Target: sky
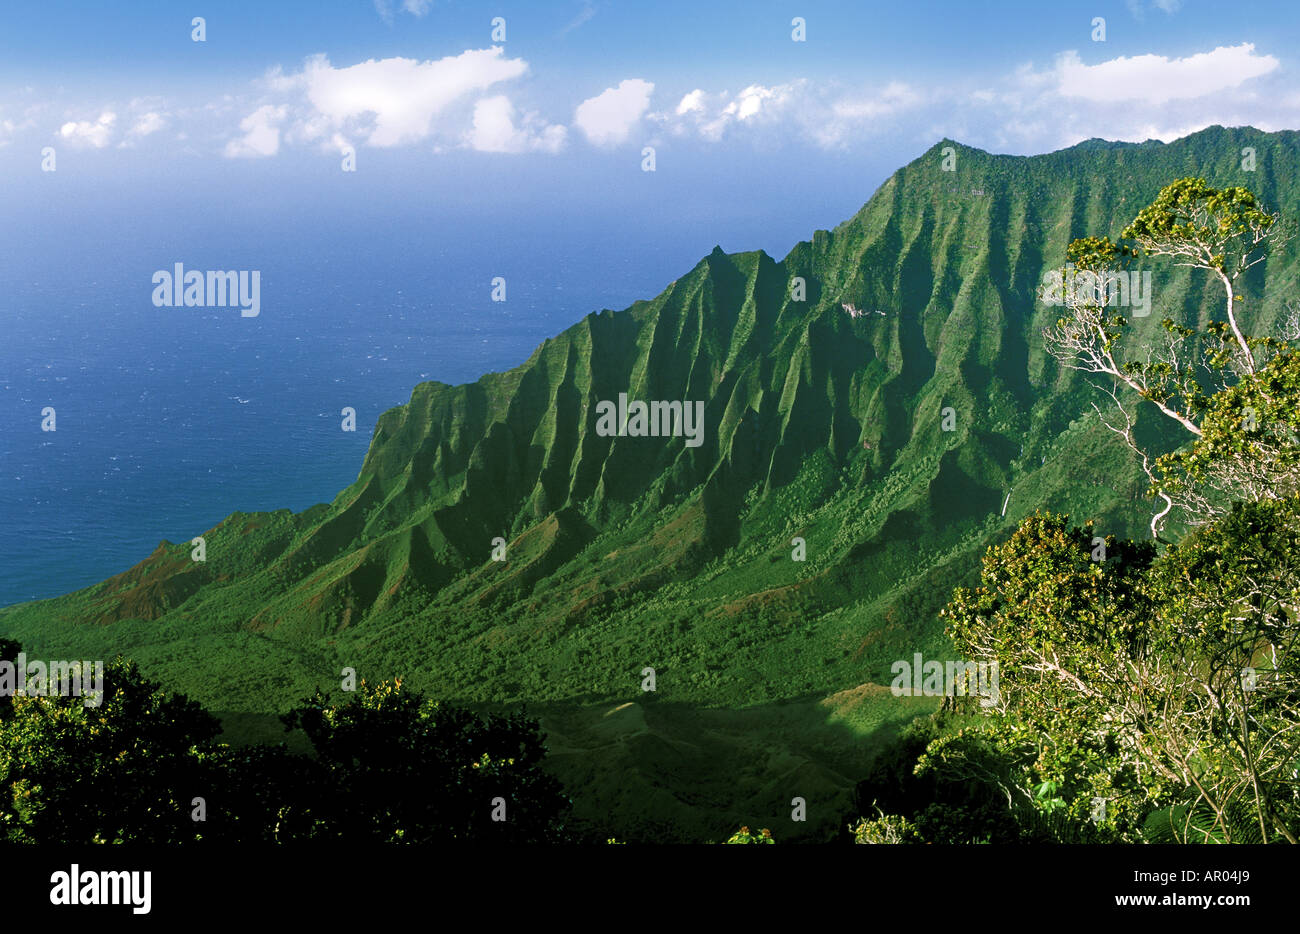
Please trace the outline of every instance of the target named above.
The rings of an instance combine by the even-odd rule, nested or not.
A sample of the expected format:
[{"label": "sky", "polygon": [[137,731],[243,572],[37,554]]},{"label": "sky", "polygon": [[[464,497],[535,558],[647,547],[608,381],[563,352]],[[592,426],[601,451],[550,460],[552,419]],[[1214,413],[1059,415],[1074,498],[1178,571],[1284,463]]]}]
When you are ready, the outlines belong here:
[{"label": "sky", "polygon": [[[1273,130],[1300,126],[1299,17],[1292,2],[1166,0],[954,2],[684,2],[393,0],[101,4],[47,1],[5,4],[0,13],[0,163],[14,214],[34,230],[73,216],[88,229],[137,230],[224,223],[234,230],[265,227],[287,216],[317,231],[435,215],[475,236],[550,222],[578,245],[581,231],[672,240],[672,276],[717,244],[729,250],[764,249],[779,258],[799,240],[852,216],[893,171],[946,138],[995,152],[1034,155],[1091,138],[1170,141],[1214,123]],[[56,225],[15,245],[46,254],[68,231]]]},{"label": "sky", "polygon": [[567,294],[595,306],[565,306],[527,337],[550,335],[558,322],[651,297],[713,250],[764,250],[779,260],[797,243],[852,217],[891,174],[945,138],[991,151],[1024,155],[1054,151],[1089,138],[1170,141],[1213,124],[1274,130],[1300,128],[1300,17],[1293,2],[1165,0],[848,2],[533,0],[316,0],[99,3],[9,0],[0,7],[0,167],[8,224],[0,281],[41,275],[112,279],[103,263],[129,264],[127,243],[166,267],[188,242],[210,262],[269,267],[290,251],[343,275],[368,255],[422,264],[421,244],[458,239],[485,256],[485,268],[555,268],[590,280]]}]

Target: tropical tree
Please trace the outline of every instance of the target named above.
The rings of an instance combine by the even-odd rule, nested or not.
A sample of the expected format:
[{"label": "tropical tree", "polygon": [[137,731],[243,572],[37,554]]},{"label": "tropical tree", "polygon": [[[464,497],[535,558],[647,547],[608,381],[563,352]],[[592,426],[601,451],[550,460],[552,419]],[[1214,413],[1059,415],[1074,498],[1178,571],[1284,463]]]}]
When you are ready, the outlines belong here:
[{"label": "tropical tree", "polygon": [[1169,769],[1183,784],[1185,835],[1232,842],[1268,842],[1280,838],[1296,844],[1300,828],[1300,497],[1236,504],[1228,516],[1195,532],[1159,560],[1146,587],[1156,611],[1151,625],[1147,655],[1134,666],[1125,727],[1138,734],[1144,757]]},{"label": "tropical tree", "polygon": [[[920,760],[987,782],[1058,811],[1081,806],[1079,778],[1097,798],[1121,807],[1118,830],[1129,835],[1137,825],[1172,838],[1295,842],[1300,819],[1300,683],[1297,679],[1300,572],[1300,443],[1294,426],[1300,409],[1300,358],[1287,343],[1300,336],[1293,314],[1280,336],[1248,336],[1240,321],[1240,278],[1288,236],[1246,188],[1213,189],[1201,179],[1182,179],[1169,186],[1122,231],[1130,246],[1091,236],[1070,244],[1067,276],[1084,277],[1086,287],[1061,289],[1066,314],[1044,334],[1049,348],[1065,366],[1111,378],[1106,391],[1122,421],[1105,421],[1136,451],[1165,509],[1152,520],[1153,538],[1175,504],[1190,512],[1194,533],[1157,558],[1154,547],[1104,540],[1058,516],[1030,516],[1006,544],[989,549],[979,588],[957,590],[944,613],[953,642],[968,656],[1000,664],[1004,721],[981,731],[980,742],[1002,748],[994,770],[958,735],[933,742]],[[1133,347],[1128,320],[1111,310],[1106,282],[1115,264],[1145,255],[1170,257],[1215,275],[1224,289],[1224,318],[1199,331],[1164,320],[1161,347]],[[1135,441],[1133,395],[1187,430],[1190,444],[1153,459]],[[1014,772],[1017,739],[1040,755]],[[1054,769],[1043,750],[1074,750]]]},{"label": "tropical tree", "polygon": [[[542,842],[568,839],[563,825],[570,806],[557,780],[541,769],[545,751],[537,722],[519,714],[481,718],[465,710],[428,700],[394,682],[366,685],[343,703],[332,703],[319,693],[286,717],[288,727],[302,727],[315,750],[312,756],[290,753],[283,744],[234,747],[216,742],[221,724],[196,702],[171,694],[143,676],[134,663],[118,658],[104,666],[102,699],[97,705],[79,697],[17,695],[0,699],[0,840],[34,843],[83,843],[286,842],[313,839],[401,842]],[[0,642],[0,658],[16,659],[19,645]]]},{"label": "tropical tree", "polygon": [[221,726],[196,702],[164,692],[159,685],[143,677],[135,664],[119,658],[105,664],[102,697],[96,706],[83,697],[15,695],[0,722],[0,834],[9,841],[40,843],[177,843],[197,839],[197,825],[191,818],[191,800],[208,786],[200,753],[211,748]]},{"label": "tropical tree", "polygon": [[1131,736],[1116,729],[1116,715],[1128,698],[1131,668],[1146,652],[1152,606],[1142,584],[1155,556],[1154,545],[1098,536],[1090,523],[1071,529],[1066,516],[1039,513],[1025,519],[1008,541],[987,550],[978,587],[957,589],[942,614],[957,651],[998,671],[998,718],[935,742],[918,761],[918,770],[944,768],[947,775],[981,781],[999,788],[1027,831],[1051,830],[1065,823],[1090,827],[1100,838],[1132,839],[1163,793],[1161,776],[1152,777]]},{"label": "tropical tree", "polygon": [[284,718],[286,726],[304,729],[325,776],[312,835],[389,842],[556,842],[566,839],[565,821],[570,805],[559,782],[541,768],[546,751],[538,723],[522,714],[478,716],[464,709],[429,700],[394,681],[365,684],[341,704],[331,703],[320,691]]},{"label": "tropical tree", "polygon": [[[1120,245],[1096,236],[1071,242],[1057,295],[1065,314],[1044,334],[1048,348],[1064,366],[1102,377],[1113,408],[1098,415],[1135,451],[1164,509],[1151,522],[1155,540],[1172,508],[1181,507],[1194,531],[1158,555],[1154,545],[1097,537],[1090,523],[1076,528],[1063,516],[1042,513],[1025,519],[1008,541],[987,550],[978,587],[957,589],[943,612],[949,635],[963,657],[996,666],[1000,676],[995,709],[967,707],[968,719],[929,738],[908,779],[939,790],[964,783],[999,795],[1018,839],[1142,839],[1237,842],[1297,841],[1300,813],[1300,355],[1290,345],[1300,338],[1300,315],[1294,305],[1278,335],[1251,335],[1242,323],[1241,278],[1289,236],[1246,188],[1213,189],[1201,178],[1173,182],[1124,229]],[[1197,331],[1164,318],[1158,347],[1136,345],[1128,320],[1111,307],[1110,281],[1116,267],[1143,256],[1165,257],[1212,274],[1223,287],[1224,317]],[[956,822],[948,826],[914,805],[900,815],[884,815],[858,825],[859,840],[951,840],[987,827],[987,814],[948,807]],[[1134,436],[1138,406],[1145,403],[1185,430],[1186,444],[1156,458],[1141,447]]]},{"label": "tropical tree", "polygon": [[[1243,187],[1213,188],[1202,178],[1182,178],[1170,184],[1122,231],[1119,245],[1102,236],[1073,240],[1066,253],[1071,263],[1063,270],[1059,300],[1065,312],[1044,334],[1046,348],[1065,367],[1106,378],[1098,387],[1111,399],[1106,413],[1093,404],[1104,423],[1136,453],[1152,485],[1152,493],[1166,504],[1150,523],[1156,538],[1176,505],[1193,525],[1225,514],[1234,499],[1251,499],[1264,495],[1259,485],[1243,485],[1235,463],[1209,469],[1212,479],[1197,496],[1176,482],[1178,461],[1160,461],[1136,441],[1137,404],[1145,401],[1196,440],[1204,434],[1203,422],[1217,394],[1258,373],[1300,337],[1300,313],[1293,307],[1277,335],[1247,335],[1241,324],[1241,278],[1292,236],[1291,227],[1261,206],[1253,193]],[[1224,290],[1224,318],[1213,320],[1200,330],[1162,319],[1162,340],[1156,345],[1133,345],[1130,321],[1113,307],[1115,268],[1145,256],[1174,258],[1177,265],[1204,270],[1216,278]]]},{"label": "tropical tree", "polygon": [[1010,811],[1061,811],[1076,825],[1088,818],[1131,840],[1157,811],[1166,823],[1183,821],[1186,838],[1204,837],[1233,842],[1295,841],[1300,818],[1300,623],[1300,499],[1243,504],[1154,560],[1151,543],[1114,543],[1103,562],[1090,527],[1070,529],[1064,516],[1029,516],[1007,543],[989,549],[979,587],[958,589],[943,614],[958,651],[998,665],[1001,707],[992,722],[933,741],[917,761],[917,775],[939,767],[948,780],[972,780],[1003,791]]}]

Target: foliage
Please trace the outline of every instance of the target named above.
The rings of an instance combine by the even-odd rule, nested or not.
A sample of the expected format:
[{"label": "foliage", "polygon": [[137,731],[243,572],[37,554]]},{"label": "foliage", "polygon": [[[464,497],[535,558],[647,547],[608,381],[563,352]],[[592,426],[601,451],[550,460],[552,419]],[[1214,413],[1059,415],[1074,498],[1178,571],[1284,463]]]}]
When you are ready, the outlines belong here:
[{"label": "foliage", "polygon": [[324,774],[323,812],[328,815],[311,835],[354,840],[419,843],[476,841],[510,843],[557,842],[564,839],[564,816],[569,807],[558,782],[539,768],[546,752],[536,723],[521,714],[480,718],[468,711],[429,700],[393,681],[370,686],[363,681],[355,694],[342,704],[332,704],[320,692],[284,718],[288,727],[301,726],[312,743]]},{"label": "foliage", "polygon": [[[1139,455],[1153,493],[1167,505],[1150,523],[1154,536],[1175,504],[1199,514],[1195,532],[1157,558],[1155,546],[1095,535],[1092,522],[1072,529],[1065,515],[1035,514],[1025,519],[1006,543],[988,548],[977,588],[958,587],[943,614],[955,646],[965,657],[999,667],[1001,696],[987,723],[934,737],[916,759],[915,773],[997,790],[1023,840],[1045,831],[1051,839],[1172,839],[1217,842],[1295,841],[1300,819],[1300,623],[1300,443],[1293,424],[1300,407],[1300,361],[1285,339],[1243,334],[1235,305],[1237,280],[1287,238],[1277,221],[1245,187],[1214,189],[1202,179],[1183,178],[1165,187],[1122,233],[1134,246],[1095,236],[1072,241],[1067,252],[1078,274],[1107,272],[1122,259],[1166,255],[1216,275],[1224,290],[1226,319],[1199,330],[1163,320],[1164,345],[1128,351],[1130,324],[1098,289],[1066,290],[1066,314],[1044,333],[1049,349],[1067,367],[1111,378],[1108,394],[1123,422],[1109,425]],[[1153,459],[1137,442],[1125,388],[1191,432],[1192,444]],[[951,831],[936,828],[922,838],[943,840]]]},{"label": "foliage", "polygon": [[[913,763],[911,795],[892,793],[897,811],[926,842],[965,842],[1001,825],[1013,840],[1075,842],[1172,838],[1226,842],[1294,841],[1300,822],[1300,616],[1300,499],[1236,505],[1228,517],[1201,529],[1154,561],[1148,542],[1111,550],[1120,560],[1111,564],[1091,560],[1091,528],[1069,528],[1063,516],[1037,515],[1028,518],[1005,545],[990,548],[979,588],[958,588],[945,612],[955,644],[963,654],[999,664],[1001,703],[974,724],[951,728],[940,722],[900,754]],[[1000,795],[1004,812],[992,822],[934,789],[964,787],[966,795]],[[929,826],[913,792],[926,789],[950,824]],[[877,774],[860,794],[891,789],[886,775]]]},{"label": "foliage", "polygon": [[1171,452],[1157,459],[1155,489],[1205,515],[1223,515],[1233,500],[1255,502],[1293,497],[1300,492],[1300,415],[1295,403],[1300,397],[1300,354],[1288,350],[1273,358],[1254,375],[1218,393],[1206,407],[1201,424],[1202,434],[1188,447]]},{"label": "foliage", "polygon": [[[0,829],[8,842],[81,843],[288,842],[305,839],[389,842],[552,842],[566,839],[563,820],[570,806],[555,779],[540,769],[545,750],[536,723],[519,714],[482,719],[464,710],[427,700],[395,683],[364,685],[346,702],[334,705],[318,694],[285,719],[303,728],[316,748],[316,756],[294,755],[281,746],[257,745],[235,748],[215,742],[219,723],[196,702],[170,694],[141,675],[136,665],[119,658],[105,666],[103,702],[89,707],[78,697],[17,695],[0,714]],[[16,644],[1,647],[16,655]]]},{"label": "foliage", "polygon": [[120,658],[104,665],[102,703],[89,707],[82,697],[14,695],[9,711],[0,720],[0,827],[8,841],[36,843],[177,843],[196,838],[195,826],[190,820],[190,800],[205,784],[200,753],[211,748],[220,724],[196,703],[170,694],[142,676],[137,666]]},{"label": "foliage", "polygon": [[[1150,523],[1155,538],[1175,505],[1199,522],[1222,515],[1232,501],[1276,495],[1268,484],[1288,467],[1270,459],[1272,474],[1262,477],[1244,448],[1270,444],[1264,436],[1247,444],[1241,432],[1255,432],[1261,411],[1275,409],[1277,393],[1269,394],[1270,385],[1291,380],[1290,342],[1300,338],[1300,320],[1292,313],[1279,335],[1243,333],[1238,280],[1292,238],[1292,226],[1279,223],[1280,215],[1264,211],[1253,192],[1239,186],[1214,189],[1202,178],[1183,178],[1165,186],[1121,233],[1134,244],[1116,244],[1101,236],[1074,240],[1066,252],[1080,271],[1106,279],[1116,262],[1145,256],[1174,258],[1181,265],[1210,272],[1222,287],[1224,317],[1196,328],[1163,317],[1161,340],[1132,346],[1132,328],[1126,316],[1110,309],[1112,297],[1104,286],[1063,290],[1064,315],[1042,333],[1047,348],[1065,367],[1107,378],[1111,385],[1101,385],[1121,420],[1105,423],[1139,455],[1153,494],[1167,505]],[[1202,456],[1153,455],[1139,444],[1135,435],[1136,413],[1124,397],[1126,392],[1147,403],[1191,434]],[[1269,429],[1280,425],[1290,447],[1298,445],[1291,431],[1292,411],[1265,415]],[[1257,380],[1262,367],[1269,379]]]},{"label": "foliage", "polygon": [[905,844],[926,842],[922,833],[905,817],[898,815],[882,815],[872,820],[861,820],[855,825],[850,825],[850,831],[854,837],[854,842],[858,844]]}]

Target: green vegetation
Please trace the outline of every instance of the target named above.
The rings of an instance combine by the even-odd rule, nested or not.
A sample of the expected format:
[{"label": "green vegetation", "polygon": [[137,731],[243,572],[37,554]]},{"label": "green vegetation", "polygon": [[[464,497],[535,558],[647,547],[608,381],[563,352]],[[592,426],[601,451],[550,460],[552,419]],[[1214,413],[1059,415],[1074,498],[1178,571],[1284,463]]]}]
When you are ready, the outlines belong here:
[{"label": "green vegetation", "polygon": [[[1296,423],[1300,408],[1300,358],[1290,344],[1300,333],[1246,336],[1237,318],[1234,289],[1242,270],[1264,259],[1277,218],[1260,211],[1253,195],[1240,187],[1217,192],[1201,179],[1182,179],[1167,186],[1127,230],[1149,255],[1174,255],[1216,275],[1225,292],[1225,318],[1198,330],[1163,321],[1169,342],[1124,362],[1130,338],[1128,323],[1091,294],[1072,304],[1047,338],[1065,362],[1116,381],[1108,394],[1124,421],[1112,427],[1133,447],[1166,509],[1152,520],[1153,532],[1172,509],[1186,509],[1193,531],[1158,555],[1154,544],[1097,536],[1091,522],[1071,529],[1066,516],[1035,513],[1005,543],[989,548],[978,588],[958,588],[944,613],[953,642],[963,657],[996,664],[1001,672],[999,704],[991,715],[933,720],[928,733],[913,727],[888,766],[866,781],[859,798],[885,796],[892,812],[859,822],[854,834],[863,842],[956,842],[978,838],[1005,840],[1296,843],[1300,828],[1300,503]],[[1133,437],[1133,418],[1121,386],[1192,434],[1192,444],[1153,461]],[[1070,247],[1081,268],[1096,268],[1134,249],[1091,237]]]},{"label": "green vegetation", "polygon": [[[78,697],[15,696],[0,706],[0,840],[28,843],[133,843],[346,841],[391,843],[486,842],[515,843],[561,842],[571,839],[564,826],[569,806],[555,779],[538,768],[544,752],[536,722],[520,716],[481,719],[464,710],[431,702],[393,682],[361,686],[345,703],[335,705],[319,694],[284,718],[287,728],[301,727],[311,745],[311,755],[291,754],[284,744],[235,748],[214,741],[220,724],[196,703],[168,693],[121,658],[105,666],[103,701],[92,707]],[[4,658],[17,659],[18,644],[3,642]]]},{"label": "green vegetation", "polygon": [[[546,768],[572,796],[574,832],[628,841],[721,839],[743,822],[764,821],[783,842],[827,841],[840,835],[858,780],[918,742],[914,718],[935,711],[937,698],[895,698],[886,686],[897,658],[955,656],[939,614],[956,588],[980,583],[979,555],[1041,511],[1082,517],[1135,567],[1074,568],[1068,529],[1036,527],[1085,596],[1114,598],[1165,572],[1148,547],[1152,474],[1172,503],[1159,532],[1176,541],[1197,523],[1192,492],[1233,444],[1241,469],[1283,444],[1275,393],[1295,377],[1281,357],[1240,379],[1219,276],[1153,259],[1156,315],[1118,322],[1132,356],[1192,331],[1226,347],[1224,384],[1202,383],[1206,446],[1188,448],[1185,429],[1148,406],[1125,423],[1091,407],[1093,373],[1062,367],[1043,331],[1060,321],[1060,310],[1034,300],[1042,277],[1079,237],[1123,239],[1124,220],[1194,166],[1204,185],[1169,196],[1166,214],[1230,219],[1216,237],[1248,237],[1263,224],[1258,205],[1300,202],[1300,136],[1213,127],[1170,145],[1090,143],[1035,158],[996,156],[944,141],[890,178],[853,218],[798,245],[784,259],[715,250],[653,300],[589,316],[541,346],[519,367],[459,387],[426,382],[380,419],[356,481],[331,502],[300,513],[235,513],[206,533],[206,563],[190,561],[190,545],[165,543],[132,569],[73,595],[0,609],[0,631],[43,658],[131,658],[147,676],[219,713],[232,742],[271,736],[268,726],[349,666],[373,683],[400,678],[408,688],[484,715],[528,704],[547,738]],[[946,742],[926,794],[973,812],[976,825],[911,809],[880,833],[999,839],[993,798],[968,785],[948,789],[946,762],[1003,770],[1032,793],[1039,834],[1078,814],[1082,795],[1116,754],[1103,745],[1029,755],[1026,735],[1008,731],[985,762],[986,717],[960,728],[953,710],[941,713]],[[704,445],[688,449],[683,439],[597,436],[595,404],[626,391],[631,398],[704,400]],[[1293,243],[1244,269],[1226,265],[1234,321],[1263,336],[1283,322],[1300,273]],[[1173,370],[1121,370],[1162,402],[1194,397],[1192,376]],[[1196,235],[1150,214],[1124,258],[1159,257],[1154,239]],[[1253,407],[1263,431],[1247,438],[1215,430],[1238,404]],[[1131,834],[1144,810],[1114,814],[1114,834]],[[1168,782],[1146,803],[1188,804]],[[1255,146],[1259,172],[1242,173],[1237,153]],[[1081,266],[1122,256],[1101,249],[1074,255]],[[789,801],[807,798],[808,822],[791,822]],[[957,149],[957,173],[939,170],[945,145]],[[655,668],[657,691],[642,693],[642,668]],[[490,560],[495,537],[506,538],[508,561]],[[852,319],[841,303],[887,311]],[[792,300],[796,277],[805,281],[807,301]],[[859,797],[858,814],[879,816]]]}]

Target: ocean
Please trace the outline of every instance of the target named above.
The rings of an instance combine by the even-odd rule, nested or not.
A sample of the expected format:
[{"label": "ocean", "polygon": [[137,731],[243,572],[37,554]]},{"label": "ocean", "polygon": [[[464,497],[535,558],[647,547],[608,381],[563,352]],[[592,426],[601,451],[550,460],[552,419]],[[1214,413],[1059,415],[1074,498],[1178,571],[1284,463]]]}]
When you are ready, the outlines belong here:
[{"label": "ocean", "polygon": [[[236,510],[304,509],[328,500],[357,477],[378,414],[407,400],[420,381],[464,382],[523,363],[537,344],[594,311],[653,296],[705,253],[671,243],[658,253],[638,240],[516,236],[504,243],[498,229],[432,226],[403,232],[401,250],[377,237],[365,243],[299,229],[291,244],[205,242],[201,234],[158,244],[86,242],[43,254],[46,261],[0,265],[4,335],[0,345],[0,606],[69,592],[123,571],[147,556],[161,540],[188,541]],[[177,262],[189,269],[257,269],[261,280],[261,310],[256,318],[243,318],[238,307],[154,307],[151,275]],[[506,279],[506,301],[491,302],[492,279]],[[342,431],[343,407],[356,409],[357,431]],[[54,408],[54,431],[41,431],[45,407]]]}]

